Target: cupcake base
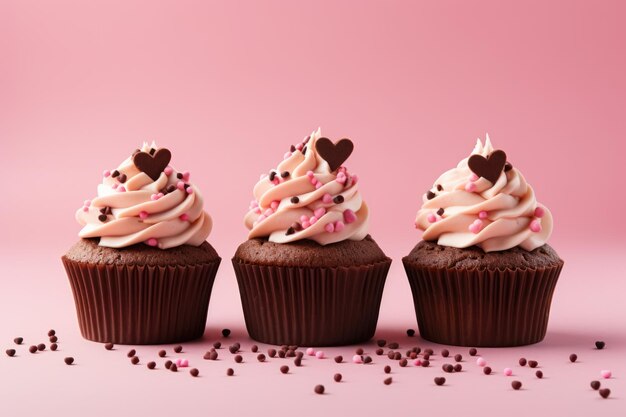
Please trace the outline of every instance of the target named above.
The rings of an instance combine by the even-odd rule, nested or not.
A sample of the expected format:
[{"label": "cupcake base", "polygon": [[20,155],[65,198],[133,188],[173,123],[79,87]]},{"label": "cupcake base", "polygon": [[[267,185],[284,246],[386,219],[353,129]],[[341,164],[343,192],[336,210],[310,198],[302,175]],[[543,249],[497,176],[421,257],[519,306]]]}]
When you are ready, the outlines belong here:
[{"label": "cupcake base", "polygon": [[[76,245],[62,258],[74,296],[80,330],[84,338],[98,342],[110,342],[118,344],[161,344],[181,342],[202,337],[205,329],[209,301],[215,276],[221,260],[206,241],[201,247],[182,247],[173,252],[157,256],[160,249],[141,247],[119,250],[98,247],[95,241],[83,240]],[[122,264],[120,258],[134,259],[145,264]],[[191,259],[197,263],[185,265],[183,259]],[[153,260],[154,256],[160,258],[157,265]],[[113,256],[118,251],[117,263]]]},{"label": "cupcake base", "polygon": [[478,248],[460,249],[443,247],[430,242],[420,242],[409,256],[404,258],[403,262],[412,291],[420,336],[427,340],[448,345],[483,347],[499,347],[527,345],[539,342],[545,337],[552,297],[563,263],[554,250],[546,245],[531,252],[526,252],[521,249],[486,254]]}]

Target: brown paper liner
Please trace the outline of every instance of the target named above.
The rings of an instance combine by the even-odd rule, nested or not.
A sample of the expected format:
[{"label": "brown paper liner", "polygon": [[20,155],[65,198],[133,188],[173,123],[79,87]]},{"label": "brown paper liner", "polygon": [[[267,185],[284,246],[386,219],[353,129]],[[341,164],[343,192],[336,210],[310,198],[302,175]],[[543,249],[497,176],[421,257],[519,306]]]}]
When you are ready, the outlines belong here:
[{"label": "brown paper liner", "polygon": [[184,266],[102,265],[72,261],[63,255],[62,260],[66,270],[74,296],[80,329],[84,338],[98,342],[109,342],[121,344],[160,344],[180,342],[198,338],[202,336],[204,332],[212,287],[221,259],[211,263]]},{"label": "brown paper liner", "polygon": [[454,269],[442,269],[422,267],[404,258],[403,262],[411,287],[420,334],[422,338],[441,344],[480,347],[499,347],[527,345],[539,342],[545,337],[548,322],[550,306],[554,290],[564,261],[547,268],[506,270]]},{"label": "brown paper liner", "polygon": [[335,346],[359,343],[371,339],[375,332],[384,285],[391,260],[363,266],[328,268],[287,267],[256,265],[233,259],[233,263],[239,286],[246,326],[250,336],[260,342],[277,345],[320,346]]}]

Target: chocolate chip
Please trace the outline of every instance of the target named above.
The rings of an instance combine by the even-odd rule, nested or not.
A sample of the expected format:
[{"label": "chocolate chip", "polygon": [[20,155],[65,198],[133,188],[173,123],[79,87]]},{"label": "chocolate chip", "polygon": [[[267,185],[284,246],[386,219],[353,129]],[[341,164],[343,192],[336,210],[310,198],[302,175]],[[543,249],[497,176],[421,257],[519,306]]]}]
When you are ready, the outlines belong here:
[{"label": "chocolate chip", "polygon": [[155,369],[156,365],[156,362],[152,361],[147,363],[147,368],[151,370]]},{"label": "chocolate chip", "polygon": [[429,360],[424,360],[422,361],[421,362],[421,366],[424,367],[429,367],[430,363]]},{"label": "chocolate chip", "polygon": [[114,170],[111,174],[111,177],[115,178],[120,175],[120,172],[118,170]]},{"label": "chocolate chip", "polygon": [[176,175],[177,179],[183,179],[183,174],[181,173],[177,173]]},{"label": "chocolate chip", "polygon": [[174,352],[179,353],[181,353],[183,349],[183,347],[179,345],[178,345],[173,348]]},{"label": "chocolate chip", "polygon": [[388,365],[384,367],[384,371],[387,375],[388,374],[391,372],[391,367]]},{"label": "chocolate chip", "polygon": [[455,364],[454,367],[454,371],[457,372],[461,372],[462,370],[462,365],[460,364]]},{"label": "chocolate chip", "polygon": [[357,348],[355,352],[358,355],[363,355],[364,351],[363,348]]},{"label": "chocolate chip", "polygon": [[396,360],[400,360],[402,357],[401,353],[399,352],[395,352],[394,354],[394,358],[392,359]]},{"label": "chocolate chip", "polygon": [[512,166],[509,162],[506,162],[504,166],[504,171],[506,172],[510,171],[513,167]]},{"label": "chocolate chip", "polygon": [[526,366],[527,362],[526,358],[523,358],[523,357],[519,359],[519,362],[518,360],[520,366]]},{"label": "chocolate chip", "polygon": [[333,202],[336,204],[340,204],[344,202],[344,198],[343,195],[338,195],[333,198]]},{"label": "chocolate chip", "polygon": [[139,358],[137,356],[133,356],[131,359],[131,363],[134,365],[138,364],[139,362]]},{"label": "chocolate chip", "polygon": [[390,351],[387,353],[387,357],[392,360],[393,360],[395,356],[395,352],[394,351]]},{"label": "chocolate chip", "polygon": [[291,174],[287,171],[283,171],[281,174],[281,177],[284,178],[291,176],[289,175]]},{"label": "chocolate chip", "polygon": [[407,359],[401,359],[399,363],[400,367],[406,367],[408,363]]},{"label": "chocolate chip", "polygon": [[300,200],[299,201],[299,197],[295,196],[290,199],[290,200],[292,204],[298,204]]},{"label": "chocolate chip", "polygon": [[274,180],[276,176],[276,172],[275,171],[271,171],[269,175],[269,181],[273,181]]},{"label": "chocolate chip", "polygon": [[170,369],[173,364],[174,363],[170,360],[167,360],[164,364],[164,365],[166,369]]},{"label": "chocolate chip", "polygon": [[37,346],[31,345],[29,348],[29,352],[32,353],[36,353],[38,351]]},{"label": "chocolate chip", "polygon": [[55,343],[52,343],[50,346],[50,350],[52,351],[56,351],[58,347],[59,346]]},{"label": "chocolate chip", "polygon": [[538,366],[538,362],[534,360],[532,360],[528,361],[528,363],[529,367],[534,368],[536,368]]},{"label": "chocolate chip", "polygon": [[442,191],[443,190],[443,186],[441,184],[437,184],[436,187],[438,191]]},{"label": "chocolate chip", "polygon": [[176,186],[172,184],[171,184],[167,186],[165,190],[169,193],[171,193],[175,191],[176,190]]},{"label": "chocolate chip", "polygon": [[323,385],[316,385],[314,389],[314,392],[317,394],[324,394],[325,389]]},{"label": "chocolate chip", "polygon": [[518,390],[522,387],[522,383],[519,381],[515,380],[511,382],[511,385],[514,390]]},{"label": "chocolate chip", "polygon": [[240,355],[236,355],[234,358],[235,362],[237,363],[241,363],[243,361],[243,357]]},{"label": "chocolate chip", "polygon": [[18,337],[14,339],[14,343],[18,345],[21,345],[23,341],[23,338],[22,337]]},{"label": "chocolate chip", "polygon": [[286,354],[286,351],[282,350],[279,350],[278,353],[279,358],[285,358]]},{"label": "chocolate chip", "polygon": [[112,343],[106,343],[104,346],[106,350],[110,350],[109,351],[113,349],[114,348],[114,344]]},{"label": "chocolate chip", "polygon": [[37,345],[37,349],[40,351],[44,351],[46,347],[45,344],[41,343]]},{"label": "chocolate chip", "polygon": [[387,377],[389,378],[384,379],[384,381],[383,381],[385,385],[390,385],[392,382],[392,377]]},{"label": "chocolate chip", "polygon": [[294,228],[293,227],[289,227],[286,232],[285,234],[288,236],[294,234],[295,232]]},{"label": "chocolate chip", "polygon": [[457,362],[461,362],[462,360],[462,355],[460,354],[456,354],[454,357],[455,361]]},{"label": "chocolate chip", "polygon": [[449,355],[449,350],[447,349],[443,349],[441,352],[441,356],[445,358],[447,358]]},{"label": "chocolate chip", "polygon": [[296,354],[296,358],[298,358],[302,359],[304,355],[304,353],[300,351],[297,351]]},{"label": "chocolate chip", "polygon": [[307,150],[307,146],[304,146],[302,150],[302,153],[303,155],[306,154]]},{"label": "chocolate chip", "polygon": [[269,357],[274,358],[276,355],[276,349],[270,348],[269,350],[268,348],[268,353]]},{"label": "chocolate chip", "polygon": [[384,347],[386,344],[386,340],[382,339],[378,339],[380,340],[376,340],[378,341],[376,342],[379,347]]},{"label": "chocolate chip", "polygon": [[217,360],[218,358],[218,353],[216,351],[212,351],[211,353],[210,351],[209,359],[212,360]]},{"label": "chocolate chip", "polygon": [[437,195],[431,191],[428,191],[426,195],[427,199],[430,200],[432,199]]},{"label": "chocolate chip", "polygon": [[287,374],[289,371],[289,367],[286,365],[284,365],[280,367],[280,372],[284,374]]},{"label": "chocolate chip", "polygon": [[444,377],[435,377],[434,379],[434,383],[438,386],[445,384],[446,380]]},{"label": "chocolate chip", "polygon": [[121,174],[118,179],[119,182],[121,183],[125,183],[127,179],[127,178],[126,174]]},{"label": "chocolate chip", "polygon": [[424,359],[428,360],[429,358],[430,360],[430,354],[428,353],[424,353],[423,358]]},{"label": "chocolate chip", "polygon": [[408,329],[406,330],[407,336],[412,337],[415,335],[415,330],[413,329]]},{"label": "chocolate chip", "polygon": [[98,219],[102,222],[107,222],[105,221],[109,218],[106,215],[102,214],[101,213],[98,217]]},{"label": "chocolate chip", "polygon": [[451,364],[446,364],[442,365],[442,370],[447,373],[452,373],[454,370],[454,366]]},{"label": "chocolate chip", "polygon": [[68,357],[64,358],[64,361],[66,365],[72,365],[74,362],[74,358],[72,357]]},{"label": "chocolate chip", "polygon": [[535,374],[537,378],[542,379],[543,377],[543,372],[541,370],[537,370]]},{"label": "chocolate chip", "polygon": [[231,333],[231,330],[227,328],[224,328],[222,331],[222,336],[225,337],[229,337]]},{"label": "chocolate chip", "polygon": [[165,350],[161,350],[158,352],[158,356],[162,358],[166,356],[166,352]]},{"label": "chocolate chip", "polygon": [[156,151],[156,149],[152,148],[151,147],[150,152],[149,150],[150,155],[154,155]]},{"label": "chocolate chip", "polygon": [[296,367],[300,367],[302,364],[302,358],[300,357],[296,357],[294,360],[294,364]]},{"label": "chocolate chip", "polygon": [[178,370],[178,368],[176,364],[174,363],[173,362],[171,366],[170,366],[169,370],[173,372],[177,372]]},{"label": "chocolate chip", "polygon": [[477,349],[475,348],[470,348],[469,351],[469,355],[472,356],[476,356],[477,352]]},{"label": "chocolate chip", "polygon": [[58,341],[58,337],[56,336],[51,336],[49,339],[50,342],[53,343],[57,342]]},{"label": "chocolate chip", "polygon": [[136,355],[136,351],[135,349],[132,349],[127,353],[127,357],[131,358]]},{"label": "chocolate chip", "polygon": [[15,349],[8,349],[7,348],[6,353],[9,357],[13,357],[15,355],[16,351]]},{"label": "chocolate chip", "polygon": [[574,363],[575,362],[577,361],[577,355],[575,354],[570,354],[569,358],[570,362]]},{"label": "chocolate chip", "polygon": [[213,347],[216,349],[222,348],[221,347],[221,342],[217,341],[218,342],[213,343]]},{"label": "chocolate chip", "polygon": [[56,331],[54,329],[50,329],[48,332],[48,335],[49,337],[54,336],[56,335]]},{"label": "chocolate chip", "polygon": [[258,351],[258,346],[256,345],[252,345],[250,349],[252,351],[250,352],[257,353]]},{"label": "chocolate chip", "polygon": [[488,366],[487,366],[483,368],[483,373],[486,375],[490,375],[492,371],[492,369]]},{"label": "chocolate chip", "polygon": [[443,208],[439,208],[436,213],[438,214],[436,215],[442,216],[444,214],[444,210]]},{"label": "chocolate chip", "polygon": [[605,346],[605,342],[603,341],[596,341],[595,344],[596,348],[600,350],[604,348]]},{"label": "chocolate chip", "polygon": [[339,363],[343,362],[343,357],[340,355],[334,357],[334,361],[337,363]]},{"label": "chocolate chip", "polygon": [[192,377],[197,377],[199,374],[199,370],[196,368],[192,368],[189,372]]},{"label": "chocolate chip", "polygon": [[377,348],[375,352],[376,354],[380,356],[384,354],[384,350],[381,348]]},{"label": "chocolate chip", "polygon": [[341,382],[342,378],[342,374],[338,373],[336,373],[335,375],[334,373],[334,378],[335,382]]},{"label": "chocolate chip", "polygon": [[228,348],[230,353],[233,354],[237,353],[239,351],[239,347],[236,345],[232,345]]},{"label": "chocolate chip", "polygon": [[604,388],[599,390],[599,395],[603,398],[605,399],[608,398],[611,392],[610,389],[606,388]]},{"label": "chocolate chip", "polygon": [[591,381],[590,385],[593,390],[598,390],[600,388],[601,384],[599,381],[595,380],[593,381]]},{"label": "chocolate chip", "polygon": [[232,368],[228,368],[226,372],[227,376],[233,376],[234,374],[234,370]]},{"label": "chocolate chip", "polygon": [[395,342],[393,342],[391,343],[387,346],[389,349],[397,349],[399,348],[399,344]]}]

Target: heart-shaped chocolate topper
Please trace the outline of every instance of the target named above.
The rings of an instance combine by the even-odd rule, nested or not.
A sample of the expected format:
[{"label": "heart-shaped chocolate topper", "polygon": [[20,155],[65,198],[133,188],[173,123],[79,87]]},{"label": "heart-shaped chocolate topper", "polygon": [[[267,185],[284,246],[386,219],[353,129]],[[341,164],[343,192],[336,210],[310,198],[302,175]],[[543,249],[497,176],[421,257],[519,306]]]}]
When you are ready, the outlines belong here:
[{"label": "heart-shaped chocolate topper", "polygon": [[333,172],[339,168],[347,159],[352,153],[354,146],[351,140],[346,138],[339,140],[335,145],[329,138],[322,137],[317,140],[315,144],[317,151],[324,160],[329,164],[331,172]]},{"label": "heart-shaped chocolate topper", "polygon": [[495,150],[485,158],[481,155],[475,154],[470,156],[468,163],[469,167],[473,173],[480,177],[482,177],[495,184],[504,168],[507,159],[505,152],[501,150]]},{"label": "heart-shaped chocolate topper", "polygon": [[133,163],[138,169],[148,175],[152,180],[156,181],[165,168],[167,167],[171,159],[171,152],[165,148],[161,148],[152,155],[145,152],[138,152],[133,155]]}]

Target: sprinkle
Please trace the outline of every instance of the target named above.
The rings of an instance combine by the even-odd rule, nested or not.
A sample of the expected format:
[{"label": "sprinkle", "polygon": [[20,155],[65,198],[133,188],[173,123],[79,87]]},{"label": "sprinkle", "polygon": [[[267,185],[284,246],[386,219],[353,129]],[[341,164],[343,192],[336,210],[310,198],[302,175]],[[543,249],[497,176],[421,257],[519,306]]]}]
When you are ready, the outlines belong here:
[{"label": "sprinkle", "polygon": [[593,381],[591,381],[590,385],[593,390],[598,390],[600,388],[601,384],[599,381],[595,380]]},{"label": "sprinkle", "polygon": [[183,178],[185,181],[189,181],[190,176],[190,172],[189,171],[185,171],[183,174]]},{"label": "sprinkle", "polygon": [[536,368],[538,366],[538,362],[534,360],[532,360],[528,361],[528,363],[529,367],[534,368]]},{"label": "sprinkle", "polygon": [[599,390],[599,395],[603,398],[605,399],[608,398],[611,392],[610,389],[606,388]]},{"label": "sprinkle", "polygon": [[190,371],[190,375],[193,377],[197,377],[199,374],[199,370],[196,368],[192,368]]},{"label": "sprinkle", "polygon": [[530,230],[536,233],[541,231],[542,229],[541,225],[539,221],[535,219],[536,220],[531,221],[530,226]]},{"label": "sprinkle", "polygon": [[392,382],[392,377],[387,377],[389,378],[384,379],[384,381],[383,381],[385,385],[390,385]]},{"label": "sprinkle", "polygon": [[131,363],[134,365],[137,365],[139,362],[140,361],[138,357],[137,356],[133,356],[131,359]]},{"label": "sprinkle", "polygon": [[465,190],[468,192],[475,192],[477,188],[475,183],[471,182],[468,182],[465,186]]},{"label": "sprinkle", "polygon": [[514,373],[513,372],[511,368],[505,368],[503,371],[504,375],[506,376],[510,376]]},{"label": "sprinkle", "polygon": [[148,246],[157,246],[158,242],[157,239],[153,238],[151,238],[147,240],[146,243]]},{"label": "sprinkle", "polygon": [[166,369],[170,369],[173,364],[174,363],[170,360],[167,360],[164,364],[164,365]]},{"label": "sprinkle", "polygon": [[115,183],[111,185],[111,187],[114,191],[115,190],[118,188],[119,184]]},{"label": "sprinkle", "polygon": [[441,356],[444,357],[448,357],[449,355],[449,350],[447,349],[443,349],[441,352]]},{"label": "sprinkle", "polygon": [[522,383],[519,381],[516,380],[511,382],[511,385],[514,390],[518,390],[522,387]]},{"label": "sprinkle", "polygon": [[315,350],[311,347],[310,347],[306,349],[306,354],[310,356],[315,356]]},{"label": "sprinkle", "polygon": [[596,348],[600,350],[604,348],[605,346],[605,342],[603,341],[596,341],[595,344]]},{"label": "sprinkle", "polygon": [[324,394],[325,389],[323,385],[316,385],[314,389],[314,392],[319,395]]},{"label": "sprinkle", "polygon": [[89,207],[87,206],[85,206],[81,209],[85,212],[88,212],[89,211]]},{"label": "sprinkle", "polygon": [[363,363],[363,359],[361,355],[354,355],[352,359],[353,363],[359,364]]},{"label": "sprinkle", "polygon": [[15,349],[8,349],[7,348],[6,353],[9,357],[13,357],[15,355],[16,351]]},{"label": "sprinkle", "polygon": [[439,208],[436,213],[437,215],[442,216],[444,214],[444,210],[443,208]]},{"label": "sprinkle", "polygon": [[[180,173],[177,173],[176,177],[179,179],[183,179],[183,174],[179,172]],[[262,174],[261,179],[265,176],[263,175]]]},{"label": "sprinkle", "polygon": [[344,202],[344,198],[343,195],[338,195],[334,197],[333,202],[336,204],[340,204]]},{"label": "sprinkle", "polygon": [[484,358],[480,357],[479,357],[476,362],[477,365],[483,367],[485,366],[487,362],[486,361]]},{"label": "sprinkle", "polygon": [[524,366],[528,363],[527,362],[526,358],[523,358],[523,357],[518,360],[520,361],[518,361],[520,366]]},{"label": "sprinkle", "polygon": [[110,170],[104,170],[102,174],[104,178],[105,177],[109,177],[111,174]]},{"label": "sprinkle", "polygon": [[156,368],[156,362],[152,361],[150,362],[148,362],[146,366],[147,366],[148,369],[152,370]]},{"label": "sprinkle", "polygon": [[264,362],[266,358],[266,356],[262,353],[261,353],[257,355],[257,360],[260,362]]},{"label": "sprinkle", "polygon": [[285,234],[288,236],[294,234],[295,232],[294,228],[293,227],[289,227],[286,232]]},{"label": "sprinkle", "polygon": [[544,378],[543,377],[543,372],[541,370],[537,370],[535,373],[536,377],[540,379]]},{"label": "sprinkle", "polygon": [[455,364],[454,367],[454,371],[457,372],[461,372],[462,370],[462,365],[460,364]]},{"label": "sprinkle", "polygon": [[156,201],[158,198],[158,194],[152,194],[150,198],[152,199],[150,200]]},{"label": "sprinkle", "polygon": [[434,379],[434,383],[438,386],[439,386],[443,385],[446,381],[447,380],[443,377],[435,377]]},{"label": "sprinkle", "polygon": [[281,177],[284,178],[291,176],[289,175],[291,174],[287,171],[283,171],[281,174]]},{"label": "sprinkle", "polygon": [[492,369],[488,366],[487,366],[483,368],[483,373],[486,375],[490,375],[492,371]]},{"label": "sprinkle", "polygon": [[357,220],[357,218],[355,214],[352,210],[348,209],[343,212],[343,216],[345,224],[348,224],[352,223]]},{"label": "sprinkle", "polygon": [[506,162],[504,166],[504,172],[506,172],[510,171],[513,167],[512,166],[509,162]]},{"label": "sprinkle", "polygon": [[333,223],[329,223],[325,225],[324,229],[329,233],[333,233],[335,229],[334,225]]},{"label": "sprinkle", "polygon": [[324,359],[325,357],[325,355],[323,351],[318,351],[315,353],[315,357],[318,359]]},{"label": "sprinkle", "polygon": [[456,354],[454,357],[455,361],[457,362],[461,362],[462,360],[462,355],[460,354]]},{"label": "sprinkle", "polygon": [[148,213],[146,211],[141,211],[139,214],[139,218],[142,220],[146,220],[144,219],[148,218]]},{"label": "sprinkle", "polygon": [[118,179],[119,182],[121,183],[125,183],[127,179],[127,178],[126,174],[121,174]]},{"label": "sprinkle", "polygon": [[574,363],[575,362],[577,361],[577,355],[575,354],[571,354],[569,357],[570,362]]},{"label": "sprinkle", "polygon": [[386,346],[387,342],[387,341],[383,339],[380,339],[376,341],[376,342],[379,347],[383,347]]},{"label": "sprinkle", "polygon": [[226,372],[227,376],[233,376],[234,374],[234,370],[232,368],[228,368]]},{"label": "sprinkle", "polygon": [[169,370],[173,372],[177,372],[178,370],[178,366],[176,364],[172,363],[169,369]]},{"label": "sprinkle", "polygon": [[37,346],[31,345],[29,348],[29,352],[32,353],[36,353],[38,351]]},{"label": "sprinkle", "polygon": [[432,199],[437,195],[431,191],[428,191],[426,195],[427,199],[430,200]]},{"label": "sprinkle", "polygon": [[50,346],[50,350],[52,351],[56,351],[58,347],[59,346],[55,343],[52,343]]},{"label": "sprinkle", "polygon": [[283,155],[283,159],[285,160],[292,156],[292,152],[287,152]]},{"label": "sprinkle", "polygon": [[609,370],[601,370],[600,374],[602,378],[608,379],[611,378],[612,374],[613,373]]},{"label": "sprinkle", "polygon": [[310,225],[312,225],[316,223],[318,219],[317,217],[313,216],[311,216],[309,220]]},{"label": "sprinkle", "polygon": [[316,182],[315,184],[315,188],[318,189],[322,187],[324,185],[320,182]]},{"label": "sprinkle", "polygon": [[106,350],[110,350],[109,351],[113,349],[114,348],[114,344],[112,343],[106,343],[104,346]]},{"label": "sprinkle", "polygon": [[333,198],[329,193],[325,193],[322,197],[322,202],[326,204],[329,204],[333,202]]},{"label": "sprinkle", "polygon": [[424,360],[421,362],[421,366],[424,367],[429,367],[430,363],[429,360]]},{"label": "sprinkle", "polygon": [[37,349],[40,351],[44,351],[46,347],[45,344],[41,343],[37,345]]},{"label": "sprinkle", "polygon": [[125,192],[126,190],[124,186],[119,186],[118,188],[117,186],[117,191],[120,192]]},{"label": "sprinkle", "polygon": [[98,219],[102,222],[106,222],[106,221],[108,217],[104,214],[100,214],[98,217]]},{"label": "sprinkle", "polygon": [[320,207],[314,210],[314,216],[318,219],[320,219],[325,213],[326,215],[326,209],[322,207]]},{"label": "sprinkle", "polygon": [[485,210],[481,211],[480,210],[478,217],[481,219],[485,219],[489,216],[488,215],[487,211],[483,211]]},{"label": "sprinkle", "polygon": [[114,178],[120,175],[120,172],[118,170],[114,170],[111,174],[112,177]]},{"label": "sprinkle", "polygon": [[299,201],[299,197],[295,196],[290,199],[290,200],[292,204],[298,204],[300,200]]},{"label": "sprinkle", "polygon": [[284,365],[280,367],[280,372],[284,374],[287,374],[289,371],[289,367],[285,365]]},{"label": "sprinkle", "polygon": [[64,358],[64,361],[66,365],[72,365],[74,362],[74,358],[72,357],[68,357]]},{"label": "sprinkle", "polygon": [[176,363],[178,367],[188,367],[189,362],[188,361],[187,359],[177,359],[175,363]]},{"label": "sprinkle", "polygon": [[311,225],[308,220],[306,221],[304,221],[300,224],[302,224],[303,229],[305,229],[311,226]]},{"label": "sprinkle", "polygon": [[307,171],[306,176],[307,174],[307,177],[311,179],[314,178],[314,172],[312,171]]},{"label": "sprinkle", "polygon": [[342,378],[342,374],[338,373],[336,373],[333,378],[335,382],[341,382]]},{"label": "sprinkle", "polygon": [[334,357],[334,361],[337,363],[342,363],[343,361],[343,356],[339,355]]},{"label": "sprinkle", "polygon": [[176,185],[176,187],[180,190],[184,190],[185,188],[185,183],[182,181],[178,181]]},{"label": "sprinkle", "polygon": [[443,191],[443,186],[441,184],[437,184],[436,187],[438,191]]},{"label": "sprinkle", "polygon": [[189,219],[189,215],[186,213],[184,213],[180,215],[179,218],[182,221],[188,221]]},{"label": "sprinkle", "polygon": [[477,219],[467,228],[472,232],[472,233],[477,234],[480,232],[483,226],[483,222],[481,220]]},{"label": "sprinkle", "polygon": [[276,200],[275,200],[270,203],[270,208],[275,211],[277,210],[280,203],[280,201]]},{"label": "sprinkle", "polygon": [[166,166],[163,172],[168,176],[170,176],[173,172],[173,168],[171,166],[167,166],[167,168]]},{"label": "sprinkle", "polygon": [[427,220],[431,223],[435,223],[437,220],[436,216],[434,214],[430,213],[427,217]]},{"label": "sprinkle", "polygon": [[478,175],[477,175],[474,173],[473,172],[469,178],[469,181],[474,182],[478,180],[479,179]]},{"label": "sprinkle", "polygon": [[417,367],[421,366],[422,362],[420,359],[415,359],[413,363],[414,365],[415,366],[419,366]]},{"label": "sprinkle", "polygon": [[472,356],[476,356],[477,352],[477,349],[475,348],[470,348],[469,351],[469,355]]},{"label": "sprinkle", "polygon": [[415,330],[413,329],[408,329],[406,330],[407,336],[412,337],[415,335]]},{"label": "sprinkle", "polygon": [[539,206],[535,208],[534,215],[534,216],[538,218],[542,218],[545,214],[545,210],[541,207]]},{"label": "sprinkle", "polygon": [[54,329],[50,329],[48,332],[48,336],[51,337],[56,335],[56,331]]},{"label": "sprinkle", "polygon": [[337,174],[336,181],[341,184],[345,184],[347,179],[347,178],[344,172],[340,172]]}]

